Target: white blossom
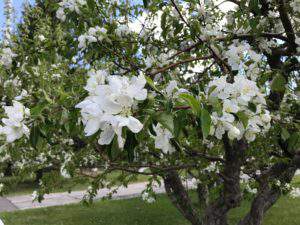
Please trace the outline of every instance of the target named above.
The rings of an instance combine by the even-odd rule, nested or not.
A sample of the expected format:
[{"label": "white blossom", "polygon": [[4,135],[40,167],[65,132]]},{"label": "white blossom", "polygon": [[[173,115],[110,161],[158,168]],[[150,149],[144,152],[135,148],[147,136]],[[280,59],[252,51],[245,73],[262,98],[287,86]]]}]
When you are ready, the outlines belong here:
[{"label": "white blossom", "polygon": [[36,201],[37,200],[39,195],[37,191],[35,191],[37,190],[33,191],[32,196],[31,194],[32,201]]},{"label": "white blossom", "polygon": [[101,41],[104,39],[107,32],[108,31],[104,28],[101,28],[98,26],[94,27],[89,28],[88,32],[87,32],[84,34],[79,36],[78,39],[79,45],[78,43],[78,48],[83,49],[84,49],[89,45],[87,44],[98,42],[96,41]]},{"label": "white blossom", "polygon": [[39,35],[38,38],[41,42],[45,41],[46,39],[44,35]]},{"label": "white blossom", "polygon": [[126,24],[122,24],[120,25],[119,25],[115,31],[116,35],[120,37],[126,36],[127,35],[131,33],[131,31],[128,25]]},{"label": "white blossom", "polygon": [[295,11],[294,12],[300,13],[300,0],[293,0],[290,4],[291,8]]},{"label": "white blossom", "polygon": [[290,196],[293,198],[299,198],[300,196],[300,188],[293,188],[291,192],[290,191]]},{"label": "white blossom", "polygon": [[[261,93],[255,82],[246,78],[245,76],[239,75],[234,78],[234,83],[228,83],[225,76],[218,78],[216,78],[209,83],[207,93],[208,100],[215,98],[219,99],[222,106],[222,112],[220,116],[217,112],[213,112],[211,116],[213,126],[211,129],[210,134],[215,136],[219,139],[221,139],[227,130],[229,139],[240,139],[244,136],[248,142],[254,141],[258,133],[267,131],[270,127],[271,117],[269,112],[266,107],[265,95]],[[245,116],[248,122],[246,128],[244,125],[245,121],[240,121],[239,116],[241,114]],[[249,102],[257,107],[255,112],[249,109]]]},{"label": "white blossom", "polygon": [[62,166],[60,169],[60,172],[61,176],[67,179],[71,178],[71,176],[65,167],[66,166]]},{"label": "white blossom", "polygon": [[65,21],[66,18],[65,9],[67,9],[72,12],[75,11],[78,15],[80,12],[80,7],[81,7],[87,4],[86,0],[62,0],[59,4],[60,7],[58,9],[56,13],[56,17],[62,21]]},{"label": "white blossom", "polygon": [[11,49],[12,48],[6,47],[8,48],[3,48],[1,53],[0,54],[0,65],[2,65],[7,68],[10,68],[11,67],[13,58],[17,56]]},{"label": "white blossom", "polygon": [[18,101],[19,101],[28,96],[28,92],[24,89],[23,88],[20,95],[15,97],[15,100]]},{"label": "white blossom", "polygon": [[232,139],[237,139],[240,135],[241,131],[236,127],[235,126],[231,126],[229,129],[228,135],[229,139],[234,140]]},{"label": "white blossom", "polygon": [[59,10],[56,11],[56,16],[59,20],[64,21],[66,20],[66,16],[64,10],[64,9],[65,8],[61,7],[57,9]]},{"label": "white blossom", "polygon": [[94,95],[96,90],[97,86],[105,84],[106,77],[108,77],[108,72],[105,70],[90,70],[88,73],[89,79],[88,77],[87,84],[84,89],[88,91],[90,95]]},{"label": "white blossom", "polygon": [[231,66],[232,70],[236,70],[239,71],[243,69],[247,69],[247,67],[245,64],[246,59],[249,58],[256,63],[259,63],[261,60],[262,56],[251,49],[250,45],[247,43],[240,43],[236,42],[228,47],[228,49],[225,53],[224,55],[228,60],[229,65]]},{"label": "white blossom", "polygon": [[177,98],[179,94],[183,93],[188,92],[187,90],[182,88],[178,88],[177,82],[175,80],[171,80],[168,84],[165,90],[165,92],[168,98]]},{"label": "white blossom", "polygon": [[166,128],[165,128],[159,123],[158,122],[156,126],[153,126],[153,130],[155,131],[156,135],[157,136],[153,136],[155,141],[155,148],[160,149],[161,149],[163,153],[168,154],[168,153],[170,154],[174,152],[175,152],[175,148],[171,145],[170,140],[173,136],[171,132]]},{"label": "white blossom", "polygon": [[[136,77],[135,76],[131,78],[118,76],[116,75],[108,76],[104,71],[96,73],[92,73],[90,77],[86,88],[89,92],[90,96],[76,106],[76,107],[81,109],[82,119],[85,126],[85,132],[86,136],[94,135],[99,129],[102,130],[99,140],[98,139],[99,144],[104,145],[110,144],[116,134],[117,135],[119,147],[123,148],[125,141],[122,135],[122,128],[127,127],[134,133],[140,132],[143,127],[142,123],[132,116],[132,107],[139,101],[144,101],[147,97],[147,90],[144,88],[146,81],[143,75]],[[104,83],[106,77],[107,84]]]},{"label": "white blossom", "polygon": [[[297,52],[300,53],[300,37],[296,36],[295,41],[295,43],[299,46],[297,48]],[[299,9],[300,7],[300,0],[299,2]],[[300,8],[299,11],[300,13]]]},{"label": "white blossom", "polygon": [[13,106],[4,106],[5,113],[8,118],[2,118],[2,123],[3,121],[4,126],[0,126],[0,134],[5,135],[6,137],[6,142],[11,143],[18,139],[19,139],[24,135],[28,136],[29,134],[29,128],[25,125],[24,121],[26,117],[27,117],[31,114],[30,113],[29,109],[24,107],[21,103],[17,101],[13,101]]},{"label": "white blossom", "polygon": [[142,200],[150,204],[155,202],[155,198],[151,196],[148,192],[143,192],[142,196]]}]

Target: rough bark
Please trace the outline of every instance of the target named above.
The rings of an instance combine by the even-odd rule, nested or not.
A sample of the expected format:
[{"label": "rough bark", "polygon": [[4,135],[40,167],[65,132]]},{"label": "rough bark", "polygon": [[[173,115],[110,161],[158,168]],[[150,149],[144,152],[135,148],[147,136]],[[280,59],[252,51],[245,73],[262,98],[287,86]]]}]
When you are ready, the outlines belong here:
[{"label": "rough bark", "polygon": [[203,184],[199,183],[198,185],[197,183],[197,193],[200,206],[201,204],[203,207],[207,207],[209,202],[209,192],[208,185]]},{"label": "rough bark", "polygon": [[189,198],[187,190],[185,189],[177,172],[175,171],[172,171],[168,172],[164,179],[165,187],[168,196],[176,207],[188,221],[190,221],[192,225],[202,225],[201,221],[200,216],[196,209],[193,206],[190,198]]},{"label": "rough bark", "polygon": [[289,164],[279,163],[270,168],[267,179],[260,180],[260,187],[257,195],[254,199],[252,203],[251,208],[247,215],[237,224],[240,225],[261,225],[263,220],[264,215],[268,209],[274,205],[281,195],[281,192],[279,188],[270,187],[268,178],[274,179],[275,178],[287,183],[290,183],[294,175],[297,168],[293,163]]},{"label": "rough bark", "polygon": [[230,145],[228,138],[224,138],[223,143],[224,141],[225,155],[225,160],[224,169],[222,173],[223,183],[224,186],[223,191],[218,199],[214,202],[209,205],[205,211],[203,222],[203,224],[208,225],[227,225],[227,214],[229,210],[238,206],[242,200],[242,196],[240,186],[240,169],[244,162],[244,157],[247,146],[246,142],[242,140],[234,143],[233,145]]}]

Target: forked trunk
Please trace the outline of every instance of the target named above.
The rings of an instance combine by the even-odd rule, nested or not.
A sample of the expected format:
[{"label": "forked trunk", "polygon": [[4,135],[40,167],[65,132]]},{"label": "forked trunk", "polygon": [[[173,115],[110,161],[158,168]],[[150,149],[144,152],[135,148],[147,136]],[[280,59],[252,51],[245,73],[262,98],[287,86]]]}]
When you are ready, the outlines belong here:
[{"label": "forked trunk", "polygon": [[190,198],[189,198],[187,190],[185,189],[177,172],[175,171],[171,171],[170,170],[164,179],[165,187],[168,196],[172,202],[175,206],[188,221],[193,225],[202,225],[199,214],[195,208],[193,206]]}]

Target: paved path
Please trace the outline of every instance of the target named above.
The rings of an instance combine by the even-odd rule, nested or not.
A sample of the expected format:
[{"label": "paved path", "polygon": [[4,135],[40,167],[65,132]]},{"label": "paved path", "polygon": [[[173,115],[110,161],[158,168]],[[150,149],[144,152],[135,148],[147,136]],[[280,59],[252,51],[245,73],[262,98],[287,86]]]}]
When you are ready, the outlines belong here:
[{"label": "paved path", "polygon": [[[75,191],[71,193],[63,192],[65,193],[56,193],[45,195],[45,200],[41,203],[36,202],[32,202],[32,196],[28,195],[8,197],[7,199],[0,197],[0,211],[11,211],[20,209],[20,210],[45,207],[63,205],[80,202],[83,198],[87,191]],[[124,199],[129,198],[136,197],[140,196],[142,191],[145,190],[147,183],[146,182],[142,183],[137,183],[128,185],[128,188],[123,187],[119,188],[117,193],[113,195],[113,199]],[[95,199],[99,199],[106,196],[109,192],[109,189],[100,189]],[[155,187],[154,190],[157,193],[165,193],[163,184],[161,187]],[[192,188],[193,187],[192,182],[187,182],[187,187]],[[298,170],[296,174],[300,175],[300,170]]]},{"label": "paved path", "polygon": [[17,210],[17,207],[13,204],[7,199],[2,197],[0,197],[0,212],[8,211],[12,211]]},{"label": "paved path", "polygon": [[[45,207],[63,205],[80,202],[83,198],[87,191],[75,191],[70,193],[57,193],[45,195],[45,200],[42,201],[42,203],[32,202],[32,195],[17,196],[9,197],[7,199],[20,210]],[[128,188],[123,187],[119,188],[117,193],[113,195],[113,199],[122,199],[136,197],[140,196],[142,191],[146,189],[147,182],[141,183],[132,184],[128,185]],[[109,189],[100,189],[95,199],[100,199],[105,196],[109,193]],[[157,193],[161,193],[166,192],[163,185],[160,187],[155,187],[154,190]],[[191,183],[189,182],[188,186],[191,187]]]}]

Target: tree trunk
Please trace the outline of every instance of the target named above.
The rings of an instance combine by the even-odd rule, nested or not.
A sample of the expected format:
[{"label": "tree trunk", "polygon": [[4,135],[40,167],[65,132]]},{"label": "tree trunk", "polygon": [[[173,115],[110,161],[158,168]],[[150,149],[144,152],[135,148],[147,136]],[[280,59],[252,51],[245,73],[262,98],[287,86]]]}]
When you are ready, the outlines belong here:
[{"label": "tree trunk", "polygon": [[219,199],[214,203],[207,207],[205,211],[205,215],[203,221],[203,225],[228,225],[227,220],[227,208],[223,201],[223,199]]},{"label": "tree trunk", "polygon": [[5,168],[4,172],[4,176],[12,176],[13,174],[13,166],[12,162],[8,162]]},{"label": "tree trunk", "polygon": [[217,200],[209,205],[206,209],[204,214],[204,218],[203,225],[227,225],[227,214],[229,210],[238,206],[239,206],[242,199],[242,196],[240,186],[240,169],[244,162],[245,152],[248,147],[247,143],[243,140],[235,142],[232,146],[226,136],[223,140],[225,152],[225,161],[224,168],[222,172],[223,183],[224,187],[222,192]]},{"label": "tree trunk", "polygon": [[201,206],[206,207],[208,206],[209,202],[209,192],[208,185],[199,183],[198,185],[197,183],[197,192],[199,203]]},{"label": "tree trunk", "polygon": [[177,172],[175,171],[171,171],[169,172],[168,172],[164,179],[164,182],[167,195],[175,206],[187,220],[191,222],[192,225],[202,225],[199,213],[197,211],[193,206],[190,198],[189,198],[187,190],[185,189]]},{"label": "tree trunk", "polygon": [[261,225],[263,220],[264,213],[277,201],[280,196],[280,192],[278,191],[267,189],[269,190],[265,190],[261,193],[259,193],[257,197],[253,200],[250,212],[237,224],[239,225]]},{"label": "tree trunk", "polygon": [[[262,223],[265,212],[274,205],[281,195],[281,190],[278,188],[273,188],[269,186],[269,179],[260,180],[260,186],[259,191],[257,195],[254,199],[252,203],[251,208],[249,212],[237,225],[261,225]],[[290,165],[281,163],[277,163],[270,170],[267,178],[274,179],[278,179],[286,183],[290,183],[294,175],[297,168],[294,164]]]}]

